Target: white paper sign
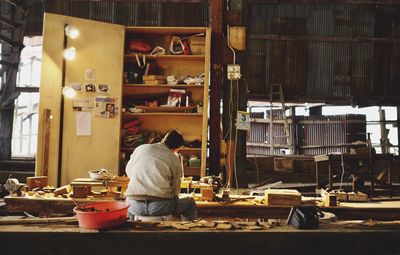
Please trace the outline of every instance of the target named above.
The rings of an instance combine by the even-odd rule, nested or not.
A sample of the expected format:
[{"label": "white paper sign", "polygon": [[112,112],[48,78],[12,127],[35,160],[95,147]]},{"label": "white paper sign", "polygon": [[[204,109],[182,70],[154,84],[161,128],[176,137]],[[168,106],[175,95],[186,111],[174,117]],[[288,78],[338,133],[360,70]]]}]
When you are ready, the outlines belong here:
[{"label": "white paper sign", "polygon": [[242,111],[238,111],[237,114],[237,123],[236,128],[239,130],[250,130],[250,113]]},{"label": "white paper sign", "polygon": [[73,99],[72,103],[73,111],[92,111],[93,109],[93,100],[86,98],[82,99]]},{"label": "white paper sign", "polygon": [[85,81],[92,82],[96,80],[96,74],[94,69],[85,69]]},{"label": "white paper sign", "polygon": [[91,136],[91,112],[76,112],[76,132],[77,136]]}]

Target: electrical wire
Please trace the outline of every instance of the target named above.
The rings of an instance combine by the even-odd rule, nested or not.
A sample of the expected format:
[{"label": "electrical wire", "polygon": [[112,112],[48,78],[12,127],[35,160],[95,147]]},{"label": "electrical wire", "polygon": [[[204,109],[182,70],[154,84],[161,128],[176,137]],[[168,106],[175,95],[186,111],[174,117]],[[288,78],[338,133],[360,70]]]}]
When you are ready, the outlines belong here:
[{"label": "electrical wire", "polygon": [[[234,81],[230,80],[230,105],[231,109],[230,116],[230,143],[229,154],[231,154],[232,146],[232,130],[233,122],[232,117],[234,110],[233,101],[232,103],[233,97],[233,82]],[[235,128],[235,133],[233,159],[233,172],[235,176],[236,189],[238,189],[237,168],[237,161],[236,157],[237,151],[237,137],[238,131],[236,126]],[[236,63],[236,53],[232,46],[230,44],[230,26],[227,26],[227,44],[228,46],[231,50],[233,54],[233,65],[237,64]],[[236,113],[238,110],[238,105],[239,93],[238,89],[239,85],[239,81],[237,79],[236,82]],[[228,9],[229,4],[228,2],[227,7]],[[232,175],[232,171],[228,171],[231,173]]]},{"label": "electrical wire", "polygon": [[230,187],[230,181],[232,172],[231,165],[232,142],[232,127],[233,125],[231,119],[232,121],[233,111],[233,83],[231,79],[230,81],[229,96],[228,105],[229,125],[227,133],[225,135],[224,139],[226,139],[229,135],[229,146],[226,154],[227,158],[225,166],[227,170],[227,180],[225,186],[225,188],[229,189]]},{"label": "electrical wire", "polygon": [[[235,136],[234,153],[234,172],[235,176],[236,188],[238,191],[238,185],[237,168],[237,146],[238,130],[236,126],[235,128]],[[236,111],[238,111],[239,103],[238,104],[239,96],[239,80],[236,80]]]},{"label": "electrical wire", "polygon": [[340,182],[339,191],[341,191],[343,182],[344,172],[345,172],[344,167],[344,157],[342,152],[341,154],[341,166],[342,170]]},{"label": "electrical wire", "polygon": [[230,48],[233,53],[233,64],[237,63],[235,62],[236,60],[236,53],[232,46],[231,46],[229,41],[230,37],[230,33],[229,28],[231,26],[227,26],[227,44],[229,48]]}]

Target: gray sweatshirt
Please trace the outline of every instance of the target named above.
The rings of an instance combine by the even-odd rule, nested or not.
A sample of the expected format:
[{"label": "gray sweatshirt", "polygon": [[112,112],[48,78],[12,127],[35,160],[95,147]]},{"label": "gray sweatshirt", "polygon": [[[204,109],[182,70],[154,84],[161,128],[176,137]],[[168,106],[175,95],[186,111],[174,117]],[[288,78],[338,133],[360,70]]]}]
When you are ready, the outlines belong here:
[{"label": "gray sweatshirt", "polygon": [[159,143],[155,144],[145,144],[138,147],[134,150],[126,167],[126,173],[130,179],[125,195],[126,197],[143,198],[172,198],[179,194],[182,172],[182,170],[179,158],[163,143]]}]

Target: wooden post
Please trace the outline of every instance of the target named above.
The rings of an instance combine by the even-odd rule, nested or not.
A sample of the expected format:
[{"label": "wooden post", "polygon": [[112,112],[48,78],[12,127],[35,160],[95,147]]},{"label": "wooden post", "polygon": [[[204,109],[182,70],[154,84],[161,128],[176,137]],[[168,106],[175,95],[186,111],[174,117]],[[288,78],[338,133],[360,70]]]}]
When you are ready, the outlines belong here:
[{"label": "wooden post", "polygon": [[[61,185],[62,166],[63,154],[63,139],[64,117],[64,96],[61,92],[60,112],[59,136],[58,158],[58,163],[57,182],[57,186],[60,187]],[[62,76],[61,91],[62,91],[65,86],[66,74],[66,60],[63,56],[62,63]],[[65,23],[64,28],[63,50],[67,49],[68,39],[67,34],[66,36],[65,28],[68,26]]]},{"label": "wooden post", "polygon": [[290,114],[292,122],[292,126],[290,134],[291,135],[292,147],[292,154],[294,155],[298,154],[298,150],[297,146],[298,142],[297,121],[295,109],[295,107],[290,107]]},{"label": "wooden post", "polygon": [[400,131],[399,133],[400,127],[400,106],[397,106],[397,122],[398,134],[397,139],[398,145],[398,149],[400,152]]},{"label": "wooden post", "polygon": [[51,110],[49,109],[44,109],[44,119],[43,117],[44,124],[43,133],[44,131],[43,140],[43,159],[42,164],[43,168],[39,171],[42,173],[38,175],[47,176],[48,176],[49,159],[50,145],[50,122]]},{"label": "wooden post", "polygon": [[380,142],[382,153],[383,154],[387,154],[389,153],[389,149],[388,132],[390,130],[386,129],[386,125],[385,110],[384,110],[380,107],[379,107],[380,125],[380,129],[381,135]]},{"label": "wooden post", "polygon": [[212,30],[211,51],[211,75],[210,98],[210,154],[209,162],[210,174],[218,174],[220,171],[219,165],[220,157],[220,150],[221,132],[220,125],[221,119],[220,108],[220,104],[222,93],[223,75],[222,71],[223,47],[223,33],[222,29],[223,23],[223,0],[213,0],[211,3],[211,19],[212,21],[211,26]]}]

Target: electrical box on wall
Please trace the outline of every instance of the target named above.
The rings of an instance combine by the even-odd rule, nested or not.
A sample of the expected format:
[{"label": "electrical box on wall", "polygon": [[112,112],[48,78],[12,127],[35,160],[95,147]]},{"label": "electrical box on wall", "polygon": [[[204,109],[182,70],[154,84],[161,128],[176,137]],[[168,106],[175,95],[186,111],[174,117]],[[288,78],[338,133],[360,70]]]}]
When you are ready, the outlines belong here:
[{"label": "electrical box on wall", "polygon": [[240,69],[240,65],[234,64],[229,64],[227,67],[227,79],[230,80],[239,80],[241,78]]},{"label": "electrical box on wall", "polygon": [[229,44],[235,49],[241,51],[246,49],[246,27],[233,26],[229,26],[229,36],[228,41],[229,39]]}]

